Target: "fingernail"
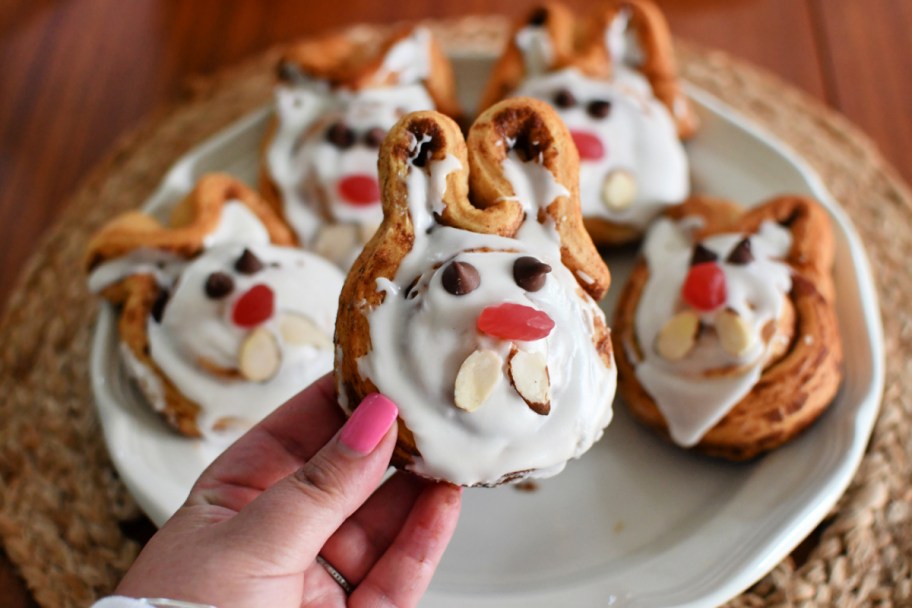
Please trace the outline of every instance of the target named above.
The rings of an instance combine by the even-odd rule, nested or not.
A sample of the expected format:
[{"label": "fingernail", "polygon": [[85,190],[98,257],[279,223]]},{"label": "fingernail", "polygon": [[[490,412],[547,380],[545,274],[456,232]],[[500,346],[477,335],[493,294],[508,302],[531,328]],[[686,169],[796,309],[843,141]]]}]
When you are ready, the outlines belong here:
[{"label": "fingernail", "polygon": [[350,449],[360,454],[367,454],[373,451],[397,418],[398,408],[390,399],[378,393],[374,393],[365,397],[346,422],[340,434],[340,442]]}]

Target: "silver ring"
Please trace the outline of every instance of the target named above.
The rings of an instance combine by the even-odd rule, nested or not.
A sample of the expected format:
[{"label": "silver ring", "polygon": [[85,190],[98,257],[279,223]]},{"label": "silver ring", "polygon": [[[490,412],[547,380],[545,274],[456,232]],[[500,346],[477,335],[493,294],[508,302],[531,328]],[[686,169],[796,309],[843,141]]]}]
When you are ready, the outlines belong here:
[{"label": "silver ring", "polygon": [[321,556],[317,554],[316,558],[316,562],[321,565],[324,569],[346,593],[346,595],[350,595],[354,590],[354,586],[331,564]]}]

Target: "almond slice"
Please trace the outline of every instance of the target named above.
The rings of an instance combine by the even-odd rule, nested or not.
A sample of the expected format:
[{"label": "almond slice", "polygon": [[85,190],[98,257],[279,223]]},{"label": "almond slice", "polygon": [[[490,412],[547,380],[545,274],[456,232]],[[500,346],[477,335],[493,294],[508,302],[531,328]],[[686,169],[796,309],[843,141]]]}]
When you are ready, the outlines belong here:
[{"label": "almond slice", "polygon": [[610,172],[605,178],[603,182],[601,194],[603,202],[608,209],[615,211],[620,211],[629,207],[633,202],[637,193],[637,183],[635,177],[628,171],[622,169],[618,169]]},{"label": "almond slice", "polygon": [[319,255],[341,266],[347,265],[355,254],[360,250],[361,244],[358,226],[352,224],[325,224],[320,230],[316,237],[313,246],[314,251]]},{"label": "almond slice", "polygon": [[686,356],[693,348],[695,344],[700,321],[698,316],[693,311],[683,311],[672,317],[664,326],[657,337],[655,346],[656,350],[661,357],[669,361],[677,361]]},{"label": "almond slice", "polygon": [[509,371],[512,384],[517,392],[534,412],[541,415],[548,415],[550,411],[550,380],[545,356],[539,352],[531,353],[514,349],[509,359]]},{"label": "almond slice", "polygon": [[722,347],[730,354],[740,357],[747,353],[754,344],[755,337],[748,322],[736,312],[727,308],[716,317],[715,326]]},{"label": "almond slice", "polygon": [[278,321],[279,331],[285,343],[295,346],[308,345],[321,350],[332,348],[332,339],[314,323],[309,317],[296,313],[287,312],[282,314]]},{"label": "almond slice", "polygon": [[501,357],[496,352],[489,350],[477,350],[468,356],[461,366],[456,378],[454,396],[456,405],[460,408],[469,412],[476,410],[486,401],[501,378],[503,362]]},{"label": "almond slice", "polygon": [[276,374],[281,364],[281,353],[276,336],[265,328],[261,327],[251,331],[241,344],[239,355],[239,368],[242,375],[250,381],[261,382],[268,380]]}]

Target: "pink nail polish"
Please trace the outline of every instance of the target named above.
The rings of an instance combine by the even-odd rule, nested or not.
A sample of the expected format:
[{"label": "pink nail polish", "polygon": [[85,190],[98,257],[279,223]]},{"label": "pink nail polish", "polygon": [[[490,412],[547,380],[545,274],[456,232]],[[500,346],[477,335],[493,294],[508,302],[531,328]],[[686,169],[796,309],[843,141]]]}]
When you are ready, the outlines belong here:
[{"label": "pink nail polish", "polygon": [[367,454],[374,450],[396,419],[398,414],[398,408],[390,399],[378,393],[373,393],[364,398],[345,424],[340,435],[340,442],[350,449],[361,454]]}]

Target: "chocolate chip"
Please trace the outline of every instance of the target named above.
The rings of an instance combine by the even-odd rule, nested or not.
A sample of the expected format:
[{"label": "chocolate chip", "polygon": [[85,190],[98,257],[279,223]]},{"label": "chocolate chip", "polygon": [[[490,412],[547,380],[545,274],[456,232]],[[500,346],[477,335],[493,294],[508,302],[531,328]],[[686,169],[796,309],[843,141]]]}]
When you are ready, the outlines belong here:
[{"label": "chocolate chip", "polygon": [[702,245],[698,243],[694,248],[690,263],[691,266],[693,266],[704,263],[717,261],[718,257],[717,254]]},{"label": "chocolate chip", "polygon": [[441,279],[444,289],[448,292],[454,295],[459,296],[467,294],[475,290],[480,285],[480,277],[476,268],[470,264],[463,262],[454,261],[447,266],[443,271]]},{"label": "chocolate chip", "polygon": [[587,107],[587,113],[592,117],[598,119],[602,119],[606,117],[610,114],[612,107],[611,102],[606,100],[592,100]]},{"label": "chocolate chip", "polygon": [[237,260],[234,267],[240,273],[248,275],[258,272],[263,269],[263,262],[254,254],[250,250],[245,248],[243,253]]},{"label": "chocolate chip", "polygon": [[367,131],[364,137],[364,144],[372,148],[379,148],[382,144],[386,136],[387,131],[379,127],[374,127]]},{"label": "chocolate chip", "polygon": [[555,94],[553,98],[553,102],[556,107],[564,109],[570,108],[576,105],[577,103],[575,96],[567,89],[560,89]]},{"label": "chocolate chip", "polygon": [[333,145],[341,149],[345,149],[351,147],[355,142],[355,133],[342,122],[338,122],[331,125],[326,132],[326,140]]},{"label": "chocolate chip", "polygon": [[748,264],[754,260],[751,244],[749,237],[745,237],[740,241],[737,244],[729,254],[726,260],[728,263],[738,265],[744,265]]},{"label": "chocolate chip", "polygon": [[513,268],[513,274],[515,282],[522,288],[527,291],[534,292],[539,290],[544,286],[547,274],[551,272],[551,266],[531,256],[523,256],[515,260]]},{"label": "chocolate chip", "polygon": [[165,289],[161,289],[157,295],[155,300],[152,305],[150,313],[156,323],[161,323],[165,309],[170,297],[169,291]]},{"label": "chocolate chip", "polygon": [[531,13],[528,22],[529,25],[538,27],[544,25],[548,18],[548,10],[543,7],[539,7]]},{"label": "chocolate chip", "polygon": [[234,282],[230,275],[223,272],[213,272],[208,276],[204,287],[206,295],[210,298],[215,299],[220,299],[230,294],[234,288]]},{"label": "chocolate chip", "polygon": [[413,165],[420,168],[425,166],[430,158],[432,151],[432,140],[428,140],[419,144],[419,148],[412,161]]}]

